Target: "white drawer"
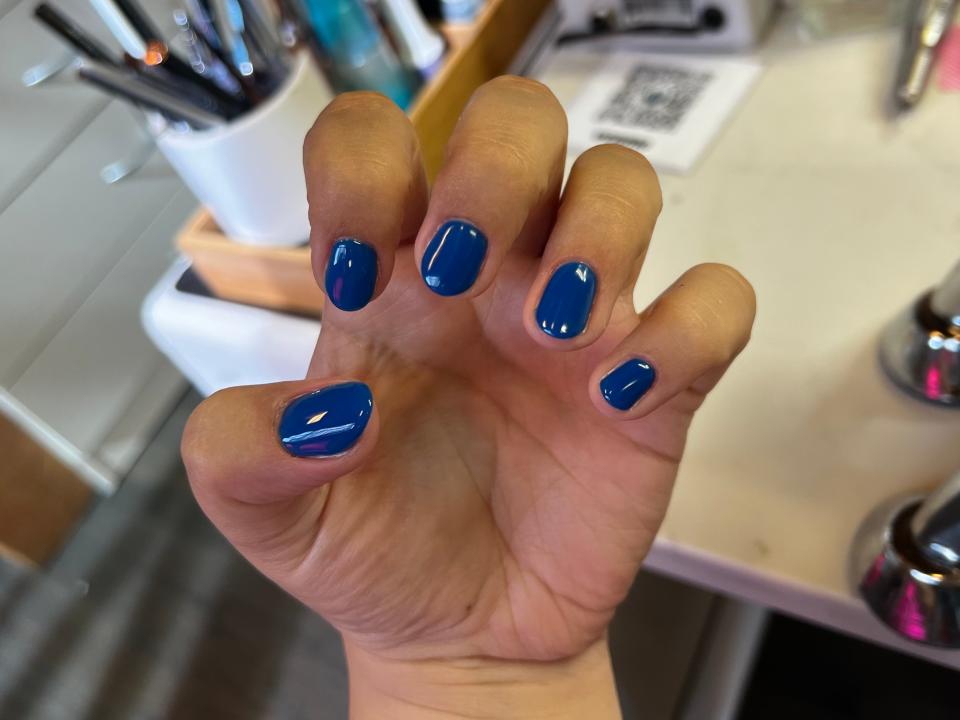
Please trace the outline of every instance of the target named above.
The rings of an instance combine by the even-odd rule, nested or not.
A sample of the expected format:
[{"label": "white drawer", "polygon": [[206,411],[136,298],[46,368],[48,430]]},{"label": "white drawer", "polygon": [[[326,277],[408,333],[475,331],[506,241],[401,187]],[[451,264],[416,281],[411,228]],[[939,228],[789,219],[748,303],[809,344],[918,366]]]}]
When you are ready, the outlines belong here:
[{"label": "white drawer", "polygon": [[17,3],[21,0],[0,0],[0,21]]},{"label": "white drawer", "polygon": [[[77,81],[71,69],[35,87],[24,87],[21,78],[25,70],[42,62],[60,57],[69,51],[69,47],[32,17],[37,0],[0,0],[0,159],[0,213],[4,210],[93,119],[109,102],[105,95]],[[64,0],[56,5],[108,47],[117,48],[87,0]],[[101,165],[110,162],[118,153],[112,150],[99,159]]]},{"label": "white drawer", "polygon": [[[97,287],[183,186],[173,172],[158,155],[141,171],[128,180],[107,187],[96,176],[104,156],[135,143],[139,132],[127,108],[115,102],[94,120],[0,216],[0,385],[12,386]],[[155,241],[167,248],[175,223],[169,224],[168,235]]]},{"label": "white drawer", "polygon": [[89,455],[95,454],[133,400],[157,373],[162,373],[167,362],[144,333],[140,320],[140,308],[145,296],[176,257],[171,238],[196,206],[196,199],[184,188],[174,195],[153,222],[146,225],[120,259],[10,388],[11,393],[78,449]]}]

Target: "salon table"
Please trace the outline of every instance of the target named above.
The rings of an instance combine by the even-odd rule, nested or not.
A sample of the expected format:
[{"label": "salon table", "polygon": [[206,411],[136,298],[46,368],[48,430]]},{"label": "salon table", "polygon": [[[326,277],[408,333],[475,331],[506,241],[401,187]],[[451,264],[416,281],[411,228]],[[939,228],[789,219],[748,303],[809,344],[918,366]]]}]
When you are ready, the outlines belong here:
[{"label": "salon table", "polygon": [[[947,665],[960,667],[960,651],[939,650],[903,641],[873,618],[851,587],[846,568],[852,537],[864,517],[883,500],[907,490],[926,491],[960,468],[960,412],[923,404],[902,394],[884,376],[876,360],[878,334],[889,319],[942,277],[960,255],[960,204],[958,200],[960,95],[931,91],[914,114],[894,125],[881,111],[896,52],[896,32],[839,39],[813,45],[776,37],[758,56],[765,69],[751,93],[689,176],[661,176],[665,206],[635,295],[641,307],[692,264],[711,260],[735,265],[754,283],[759,309],[752,342],[708,400],[695,420],[670,509],[646,567],[761,607],[767,607]],[[268,382],[303,377],[321,323],[176,290],[187,263],[181,259],[155,287],[143,306],[143,320],[153,340],[203,393],[236,384]],[[568,103],[590,72],[590,61],[547,63],[543,78]]]}]

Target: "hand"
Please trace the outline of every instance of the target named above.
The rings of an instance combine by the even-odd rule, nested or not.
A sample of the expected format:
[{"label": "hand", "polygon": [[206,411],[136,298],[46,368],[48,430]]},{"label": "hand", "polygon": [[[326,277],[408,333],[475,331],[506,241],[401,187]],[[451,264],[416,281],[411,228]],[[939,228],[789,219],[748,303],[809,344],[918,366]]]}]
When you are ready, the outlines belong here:
[{"label": "hand", "polygon": [[593,148],[576,161],[561,199],[566,139],[566,116],[549,90],[534,81],[503,77],[481,86],[463,113],[449,145],[445,164],[429,194],[416,138],[408,119],[385,98],[364,92],[341,95],[322,112],[304,148],[314,272],[330,297],[307,380],[221,391],[195,411],[183,438],[183,454],[197,500],[222,533],[262,572],[342,631],[351,668],[416,668],[439,662],[476,668],[485,663],[571,663],[597,654],[613,612],[628,590],[664,516],[692,415],[748,339],[755,311],[753,289],[737,272],[723,265],[698,265],[685,273],[639,316],[631,296],[662,203],[656,175],[642,155],[611,144]]}]

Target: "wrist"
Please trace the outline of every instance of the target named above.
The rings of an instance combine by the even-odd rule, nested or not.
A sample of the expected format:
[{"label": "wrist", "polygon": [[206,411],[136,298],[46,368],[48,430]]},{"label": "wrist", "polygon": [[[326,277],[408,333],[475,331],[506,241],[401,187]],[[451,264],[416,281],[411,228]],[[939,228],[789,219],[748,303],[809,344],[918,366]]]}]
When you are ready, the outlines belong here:
[{"label": "wrist", "polygon": [[420,720],[499,718],[506,720],[525,720],[529,718],[614,720],[621,717],[617,699],[607,643],[604,638],[572,658],[548,662],[515,661],[489,658],[466,658],[419,660],[388,660],[344,641],[350,673],[350,716],[352,720],[389,717],[394,720],[413,718]]}]

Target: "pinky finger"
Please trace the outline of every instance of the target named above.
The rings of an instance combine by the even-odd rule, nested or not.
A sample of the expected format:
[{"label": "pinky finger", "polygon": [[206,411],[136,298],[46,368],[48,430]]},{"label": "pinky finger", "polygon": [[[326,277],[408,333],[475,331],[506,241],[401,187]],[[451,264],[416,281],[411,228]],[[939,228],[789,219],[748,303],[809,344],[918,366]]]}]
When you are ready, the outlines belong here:
[{"label": "pinky finger", "polygon": [[625,420],[642,418],[690,388],[700,397],[712,388],[749,339],[755,314],[755,297],[751,285],[735,270],[725,265],[705,264],[690,268],[639,317],[637,326],[606,359],[597,366],[590,378],[590,397],[597,409],[605,415]]}]

